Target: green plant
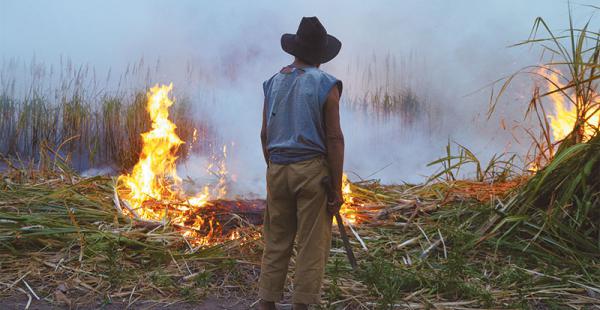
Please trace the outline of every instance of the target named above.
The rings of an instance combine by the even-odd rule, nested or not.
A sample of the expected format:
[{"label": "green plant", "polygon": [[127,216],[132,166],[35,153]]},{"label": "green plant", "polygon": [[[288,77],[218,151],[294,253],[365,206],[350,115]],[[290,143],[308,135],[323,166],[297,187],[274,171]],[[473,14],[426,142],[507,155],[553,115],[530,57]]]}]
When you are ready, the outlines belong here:
[{"label": "green plant", "polygon": [[[535,90],[525,115],[535,114],[542,133],[542,139],[536,139],[536,134],[530,133],[539,156],[545,157],[548,163],[555,154],[568,147],[585,141],[598,134],[600,122],[600,102],[598,98],[598,86],[597,81],[600,77],[600,32],[589,31],[590,19],[580,28],[576,28],[573,23],[571,11],[569,9],[569,27],[564,34],[556,35],[550,28],[544,19],[540,17],[536,18],[528,39],[513,46],[530,45],[539,46],[542,50],[542,54],[544,62],[540,65],[528,66],[505,78],[496,99],[491,103],[489,113],[493,113],[499,100],[517,76],[524,74],[528,74],[538,78],[551,86],[547,92],[540,92],[539,88]],[[551,137],[552,128],[548,121],[548,107],[544,107],[543,99],[552,96],[558,96],[575,111],[570,133],[556,140]],[[545,36],[539,37],[539,31],[544,31]]]},{"label": "green plant", "polygon": [[362,266],[361,279],[368,285],[375,289],[379,296],[378,307],[382,309],[392,309],[395,303],[400,297],[400,293],[416,289],[421,284],[415,274],[408,270],[398,268],[391,263],[381,258],[377,258]]},{"label": "green plant", "polygon": [[344,261],[341,259],[336,257],[331,264],[326,265],[326,273],[329,277],[331,282],[327,287],[326,292],[326,299],[328,302],[327,308],[332,308],[331,302],[339,300],[342,296],[342,292],[340,288],[340,275],[342,272],[342,266],[344,265]]},{"label": "green plant", "polygon": [[[535,92],[527,113],[535,112],[544,134],[542,141],[534,141],[539,154],[543,154],[548,164],[540,170],[509,200],[498,206],[498,216],[494,217],[485,225],[488,236],[496,236],[497,246],[510,244],[526,252],[539,254],[552,259],[577,266],[587,275],[587,280],[592,282],[596,275],[589,268],[597,264],[600,256],[600,184],[597,179],[600,174],[600,136],[598,132],[598,120],[594,120],[600,113],[600,102],[597,98],[600,61],[600,33],[589,30],[590,20],[580,28],[575,28],[569,11],[569,27],[564,35],[556,35],[542,18],[536,18],[529,39],[516,45],[532,44],[541,46],[543,52],[550,55],[550,60],[541,65],[524,68],[506,79],[496,100],[490,108],[492,113],[498,99],[517,75],[526,72],[542,78],[554,87],[546,93]],[[542,98],[553,95],[560,96],[572,106],[575,115],[572,130],[562,138],[555,141],[550,137],[550,130]],[[564,85],[542,73],[549,72],[562,80]],[[540,30],[544,30],[546,37],[537,37]]]},{"label": "green plant", "polygon": [[200,287],[204,288],[208,287],[211,282],[214,275],[211,271],[203,271],[194,277],[194,284],[196,287]]},{"label": "green plant", "polygon": [[516,175],[515,164],[516,155],[509,156],[505,154],[497,155],[495,153],[485,166],[484,166],[473,152],[463,145],[457,144],[458,154],[453,155],[451,143],[449,141],[446,147],[446,156],[429,163],[428,166],[442,165],[442,170],[429,177],[428,182],[440,179],[442,177],[446,182],[456,181],[459,176],[461,170],[466,166],[470,165],[474,166],[475,181],[482,182],[499,182],[504,181]]}]

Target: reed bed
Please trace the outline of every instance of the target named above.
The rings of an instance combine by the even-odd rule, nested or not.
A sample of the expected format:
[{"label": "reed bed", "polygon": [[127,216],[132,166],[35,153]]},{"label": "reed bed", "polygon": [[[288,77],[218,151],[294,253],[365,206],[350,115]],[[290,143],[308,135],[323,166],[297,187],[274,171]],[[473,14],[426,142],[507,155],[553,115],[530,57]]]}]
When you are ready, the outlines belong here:
[{"label": "reed bed", "polygon": [[[46,146],[69,158],[72,165],[79,171],[100,167],[108,167],[120,172],[129,170],[137,160],[141,149],[141,133],[149,130],[150,122],[145,109],[147,88],[152,86],[152,76],[161,76],[159,65],[150,66],[141,59],[125,69],[124,73],[116,77],[109,72],[107,78],[99,78],[94,66],[73,64],[70,60],[62,60],[58,68],[34,61],[24,64],[14,60],[1,63],[0,72],[0,154],[14,159],[36,162]],[[412,70],[424,71],[414,55],[397,61],[393,56],[388,55],[381,60],[375,57],[365,65],[360,63],[347,69],[348,76],[360,76],[360,80],[348,82],[355,87],[344,98],[349,98],[344,106],[364,117],[367,125],[376,127],[391,123],[395,124],[394,130],[398,135],[407,133],[409,128],[422,128],[430,132],[438,130],[440,112],[429,101],[422,78],[407,74]],[[194,103],[187,92],[186,85],[178,85],[175,104],[171,109],[170,118],[178,126],[177,133],[187,144],[180,151],[180,157],[185,158],[189,150],[211,156],[219,153],[221,145],[232,141],[220,141],[219,128],[223,124],[216,124],[209,118],[203,117],[193,110]],[[187,76],[192,74],[193,68],[188,68]],[[205,78],[188,76],[188,80]]]},{"label": "reed bed", "polygon": [[[69,157],[71,163],[78,171],[100,166],[107,166],[119,171],[124,171],[132,167],[137,161],[141,147],[141,134],[150,128],[150,120],[146,111],[146,90],[151,82],[140,82],[140,76],[152,72],[142,61],[132,66],[120,77],[117,85],[111,86],[110,75],[104,83],[98,80],[94,69],[88,66],[78,66],[68,61],[61,63],[57,73],[43,64],[33,62],[23,67],[13,62],[5,63],[0,71],[0,152],[6,157],[17,158],[24,161],[38,161],[40,154],[46,146],[57,151],[64,157]],[[185,94],[181,94],[177,104],[172,108],[171,117],[179,126],[177,133],[184,140],[190,142],[187,148],[182,148],[180,156],[185,157],[192,143],[196,143],[196,148],[199,152],[203,147],[202,142],[209,141],[214,134],[208,126],[197,121],[191,108],[191,103]],[[14,66],[26,70],[26,77],[21,77]],[[25,87],[17,83],[19,77],[18,83],[30,83]]]},{"label": "reed bed", "polygon": [[412,129],[421,130],[430,134],[441,128],[443,113],[435,103],[435,98],[431,97],[428,75],[430,71],[425,60],[414,53],[397,57],[388,53],[384,55],[374,55],[366,61],[358,61],[348,64],[344,76],[348,76],[344,85],[351,85],[345,91],[343,106],[366,120],[370,127],[375,128],[391,124],[395,125],[397,136],[409,134]]}]

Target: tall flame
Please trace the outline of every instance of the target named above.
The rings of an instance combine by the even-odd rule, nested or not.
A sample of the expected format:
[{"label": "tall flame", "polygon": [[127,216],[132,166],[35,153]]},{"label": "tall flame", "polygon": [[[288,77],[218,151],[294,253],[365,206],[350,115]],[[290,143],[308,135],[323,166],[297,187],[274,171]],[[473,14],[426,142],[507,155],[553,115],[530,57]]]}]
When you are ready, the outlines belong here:
[{"label": "tall flame", "polygon": [[[167,220],[171,223],[183,229],[183,236],[190,238],[190,242],[197,245],[202,245],[210,243],[214,232],[220,224],[212,218],[203,218],[195,213],[193,209],[204,206],[212,196],[208,186],[204,186],[202,190],[189,198],[182,188],[182,180],[177,174],[176,160],[179,147],[184,143],[175,132],[177,126],[169,120],[169,108],[173,105],[173,101],[168,97],[174,85],[153,86],[147,94],[148,100],[146,107],[152,121],[151,130],[142,134],[143,145],[139,159],[131,173],[119,176],[118,181],[121,196],[128,207],[124,212],[130,212],[134,216],[144,220],[157,221]],[[219,165],[219,182],[216,192],[216,198],[221,198],[226,194],[225,181],[226,168],[225,163],[226,148],[223,148],[223,158]],[[203,235],[200,231],[207,232]]]},{"label": "tall flame", "polygon": [[130,190],[127,200],[141,218],[155,220],[159,220],[162,215],[141,207],[144,202],[151,199],[158,201],[175,198],[179,193],[178,187],[181,182],[176,170],[177,149],[184,143],[175,132],[176,126],[169,119],[169,109],[174,103],[168,96],[173,87],[172,82],[170,85],[154,86],[148,92],[147,110],[152,121],[151,130],[142,134],[143,145],[140,156],[130,175],[120,175],[118,181]]}]

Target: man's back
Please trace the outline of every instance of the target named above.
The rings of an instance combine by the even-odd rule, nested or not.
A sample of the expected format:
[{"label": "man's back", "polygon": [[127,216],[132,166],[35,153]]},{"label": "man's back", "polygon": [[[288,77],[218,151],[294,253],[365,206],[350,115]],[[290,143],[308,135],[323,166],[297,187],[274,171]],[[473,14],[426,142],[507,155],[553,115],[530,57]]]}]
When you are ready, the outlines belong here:
[{"label": "man's back", "polygon": [[331,75],[315,67],[301,67],[287,66],[271,78],[263,83],[263,88],[265,96],[265,114],[267,122],[267,149],[270,156],[269,160],[275,163],[282,164],[297,162],[327,154],[325,126],[323,111],[327,97],[333,86],[337,85],[340,93],[342,88],[341,82]]},{"label": "man's back", "polygon": [[[338,211],[343,202],[341,191],[344,145],[339,118],[339,99],[342,88],[341,82],[334,77],[318,69],[319,65],[335,58],[341,47],[341,42],[327,33],[316,17],[305,17],[301,21],[296,34],[283,34],[281,41],[282,49],[295,57],[293,64],[284,68],[263,84],[265,98],[261,131],[261,143],[267,167],[267,206],[265,210],[263,230],[264,247],[259,282],[260,310],[275,310],[275,302],[281,300],[289,263],[295,243],[297,252],[292,301],[294,309],[308,309],[308,304],[318,304],[320,300],[322,280],[329,253],[331,238],[332,215]],[[332,190],[330,196],[323,183],[324,180],[330,180]]]}]

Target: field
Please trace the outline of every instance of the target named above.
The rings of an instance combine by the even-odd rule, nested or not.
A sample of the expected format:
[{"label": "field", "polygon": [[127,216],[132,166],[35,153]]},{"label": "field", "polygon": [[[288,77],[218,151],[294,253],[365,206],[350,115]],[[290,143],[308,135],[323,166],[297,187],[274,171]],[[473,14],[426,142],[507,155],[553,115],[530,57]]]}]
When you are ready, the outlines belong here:
[{"label": "field", "polygon": [[[175,165],[193,151],[226,157],[226,151],[214,147],[215,128],[189,117],[191,106],[184,97],[171,107],[167,86],[135,91],[98,92],[89,84],[85,68],[67,66],[62,70],[68,73],[61,87],[49,93],[41,84],[33,84],[26,96],[20,98],[4,79],[0,96],[0,151],[4,165],[0,186],[0,297],[19,307],[120,308],[168,307],[176,309],[223,303],[229,308],[244,309],[255,305],[262,248],[260,216],[265,200],[226,200],[220,195],[226,170],[216,158],[217,187],[190,194],[188,181],[175,175]],[[513,155],[501,154],[483,163],[465,146],[448,144],[446,155],[430,163],[438,170],[423,184],[382,185],[377,179],[345,182],[343,214],[359,268],[353,269],[348,262],[337,228],[326,273],[321,309],[474,308],[594,309],[600,305],[600,154],[598,79],[600,62],[600,34],[572,27],[569,35],[556,37],[539,18],[526,44],[539,45],[554,56],[542,64],[522,70],[544,83],[533,90],[527,116],[540,123],[537,131],[528,132],[533,144],[524,167],[519,167]],[[425,100],[406,90],[381,87],[363,96],[353,107],[373,117],[375,123],[396,114],[407,123],[418,117],[430,118],[433,112]],[[140,200],[135,187],[145,181],[135,170],[158,156],[167,156],[151,167],[150,183],[158,192]],[[115,175],[81,176],[81,171],[101,164],[114,167]],[[497,97],[506,91],[517,75],[504,79]],[[168,138],[153,139],[152,131],[160,129]],[[471,179],[462,178],[465,168],[474,172]],[[490,114],[499,102],[492,98]],[[48,78],[38,71],[34,80]]]},{"label": "field", "polygon": [[[353,202],[350,207],[356,219],[352,241],[359,263],[359,270],[353,271],[346,260],[341,241],[336,238],[327,272],[323,307],[386,308],[395,305],[402,307],[547,307],[565,305],[579,307],[598,303],[597,283],[599,278],[597,256],[570,257],[548,252],[548,246],[534,244],[524,249],[525,242],[505,240],[492,227],[500,222],[495,204],[511,196],[511,191],[525,179],[492,184],[472,181],[441,182],[424,186],[385,186],[372,181],[352,184]],[[114,303],[132,305],[170,305],[200,301],[210,296],[230,300],[239,298],[243,304],[254,301],[261,250],[260,227],[246,224],[240,229],[238,238],[199,248],[191,245],[170,225],[151,226],[131,220],[115,209],[113,188],[115,180],[107,177],[79,178],[57,164],[57,171],[9,170],[2,182],[2,241],[4,246],[2,264],[2,282],[7,286],[4,295],[21,294],[34,301],[39,297],[55,304],[98,306]]]}]

